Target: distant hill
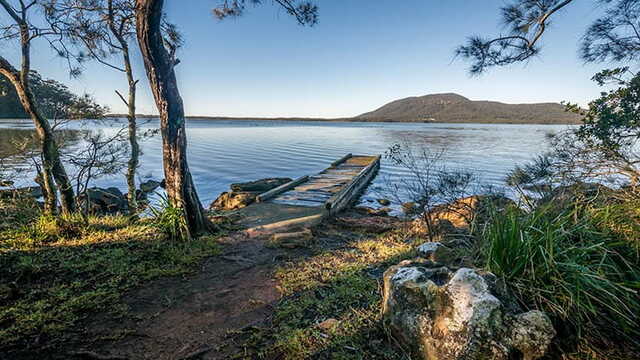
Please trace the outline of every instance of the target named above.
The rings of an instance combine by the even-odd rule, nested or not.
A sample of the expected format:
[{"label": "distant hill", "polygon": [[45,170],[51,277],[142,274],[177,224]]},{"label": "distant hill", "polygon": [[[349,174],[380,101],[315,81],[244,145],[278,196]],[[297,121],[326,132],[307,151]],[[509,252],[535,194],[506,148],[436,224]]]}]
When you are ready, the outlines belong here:
[{"label": "distant hill", "polygon": [[579,116],[564,111],[564,106],[558,103],[514,104],[508,104],[490,101],[473,101],[460,95],[452,93],[445,93],[406,98],[391,102],[374,111],[357,116],[354,120],[365,121],[421,122],[464,123],[507,123],[522,124],[526,123],[535,124],[575,124],[580,122]]}]

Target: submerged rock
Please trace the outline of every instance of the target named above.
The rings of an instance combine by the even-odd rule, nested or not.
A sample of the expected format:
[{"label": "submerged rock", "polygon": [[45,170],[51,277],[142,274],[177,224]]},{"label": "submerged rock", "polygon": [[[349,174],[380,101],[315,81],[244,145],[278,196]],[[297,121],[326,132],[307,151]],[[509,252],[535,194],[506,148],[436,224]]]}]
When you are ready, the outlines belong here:
[{"label": "submerged rock", "polygon": [[[492,294],[485,278],[472,269],[464,268],[454,271],[430,261],[405,261],[390,268],[384,273],[383,306],[383,315],[386,326],[399,341],[409,348],[421,359],[436,360],[509,359],[520,353],[525,360],[534,360],[544,355],[555,333],[550,320],[544,313],[537,311],[515,314],[507,310],[500,300]],[[432,253],[432,246],[437,250],[438,246],[431,245],[425,252]]]}]

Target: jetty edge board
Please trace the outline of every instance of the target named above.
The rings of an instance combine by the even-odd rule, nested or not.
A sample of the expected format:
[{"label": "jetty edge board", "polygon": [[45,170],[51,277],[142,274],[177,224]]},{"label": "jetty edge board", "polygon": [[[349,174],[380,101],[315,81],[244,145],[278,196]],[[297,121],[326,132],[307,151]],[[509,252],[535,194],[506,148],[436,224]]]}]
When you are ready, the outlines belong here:
[{"label": "jetty edge board", "polygon": [[333,162],[331,166],[316,174],[303,176],[259,195],[256,202],[238,211],[241,217],[240,224],[246,229],[245,233],[254,236],[282,231],[283,229],[309,227],[319,223],[326,217],[334,215],[356,202],[361,193],[376,175],[380,165],[381,156],[348,154]]},{"label": "jetty edge board", "polygon": [[369,182],[373,178],[366,175],[373,175],[379,166],[380,156],[353,155],[349,154],[335,162],[329,167],[317,174],[309,176],[308,179],[267,200],[274,203],[286,205],[313,206],[323,206],[327,209],[334,208],[341,210],[357,199],[359,193]]}]

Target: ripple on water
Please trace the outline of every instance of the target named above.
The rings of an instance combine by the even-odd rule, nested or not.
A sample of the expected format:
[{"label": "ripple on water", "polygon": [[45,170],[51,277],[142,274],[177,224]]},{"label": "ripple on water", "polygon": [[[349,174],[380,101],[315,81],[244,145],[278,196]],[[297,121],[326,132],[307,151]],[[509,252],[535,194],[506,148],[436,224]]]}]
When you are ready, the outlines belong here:
[{"label": "ripple on water", "polygon": [[[333,123],[269,121],[226,121],[198,119],[188,121],[189,162],[202,202],[208,205],[220,192],[227,191],[229,183],[276,176],[296,177],[322,170],[333,161],[347,153],[362,154],[382,154],[392,145],[405,142],[418,147],[422,146],[431,149],[446,148],[446,163],[447,167],[469,169],[476,174],[482,184],[502,185],[505,174],[515,165],[531,159],[546,149],[545,137],[548,133],[562,130],[567,126],[533,125],[455,124],[363,123]],[[142,143],[143,152],[139,173],[141,177],[162,178],[161,140],[158,136]],[[383,159],[380,174],[365,195],[364,199],[373,199],[377,195],[375,190],[384,187],[387,182],[398,182],[410,176],[410,172]],[[3,134],[2,128],[28,129],[33,127],[29,121],[15,120],[1,120],[0,125],[0,142]],[[85,121],[71,124],[72,128],[88,128],[115,131],[116,125]],[[125,189],[123,176],[119,175],[97,180],[96,186],[115,186]],[[150,128],[159,126],[157,121],[149,121],[143,127]],[[30,180],[24,180],[25,186]]]}]

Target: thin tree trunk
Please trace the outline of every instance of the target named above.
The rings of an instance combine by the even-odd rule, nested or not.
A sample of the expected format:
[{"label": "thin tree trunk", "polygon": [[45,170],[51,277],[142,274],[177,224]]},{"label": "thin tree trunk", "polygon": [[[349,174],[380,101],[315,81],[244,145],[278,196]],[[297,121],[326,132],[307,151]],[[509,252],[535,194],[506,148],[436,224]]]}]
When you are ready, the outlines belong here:
[{"label": "thin tree trunk", "polygon": [[138,206],[136,196],[136,185],[135,178],[136,172],[139,162],[139,155],[140,151],[137,139],[136,108],[136,82],[133,78],[132,70],[130,62],[128,48],[124,47],[124,62],[129,88],[128,100],[127,104],[128,108],[128,133],[130,145],[130,158],[128,162],[127,176],[128,192],[128,202],[129,212],[132,214],[136,212]]},{"label": "thin tree trunk", "polygon": [[128,187],[128,206],[130,214],[134,214],[138,209],[136,194],[136,189],[135,176],[139,161],[140,148],[137,139],[136,106],[136,91],[137,81],[134,80],[130,57],[128,41],[122,34],[122,27],[118,28],[114,21],[114,15],[113,0],[108,0],[107,5],[108,15],[107,22],[110,30],[120,44],[120,50],[123,56],[124,70],[128,83],[128,101],[118,93],[128,108],[128,134],[130,146],[130,158],[128,162],[128,167],[126,175],[126,179]]},{"label": "thin tree trunk", "polygon": [[40,182],[42,187],[44,198],[44,211],[48,214],[55,214],[57,211],[57,197],[56,188],[52,174],[53,163],[50,149],[56,145],[53,142],[52,132],[47,121],[43,119],[37,111],[35,105],[32,94],[23,87],[20,73],[4,58],[0,56],[0,73],[8,79],[14,87],[17,95],[25,111],[34,121],[36,132],[40,141],[40,146],[42,153],[42,158],[43,164],[42,171],[37,175],[41,177]]},{"label": "thin tree trunk", "polygon": [[30,63],[30,47],[31,39],[29,27],[26,20],[26,13],[27,7],[22,3],[22,12],[20,16],[3,0],[0,4],[15,21],[20,30],[21,56],[21,69],[19,73],[6,59],[0,57],[1,61],[0,66],[2,74],[10,80],[15,88],[21,103],[35,124],[36,132],[40,138],[43,162],[42,179],[44,186],[43,192],[45,196],[45,211],[51,213],[55,212],[57,200],[56,189],[51,178],[56,180],[61,196],[61,205],[63,213],[73,212],[75,208],[74,193],[70,181],[62,164],[50,124],[39,112],[29,85]]},{"label": "thin tree trunk", "polygon": [[190,232],[196,234],[210,229],[211,224],[205,216],[190,173],[187,161],[187,142],[185,130],[185,122],[183,102],[178,89],[174,68],[174,60],[169,54],[164,46],[161,30],[161,24],[163,0],[136,0],[136,21],[137,37],[142,54],[146,71],[160,116],[161,132],[163,143],[163,161],[167,194],[172,205],[183,209]]}]

